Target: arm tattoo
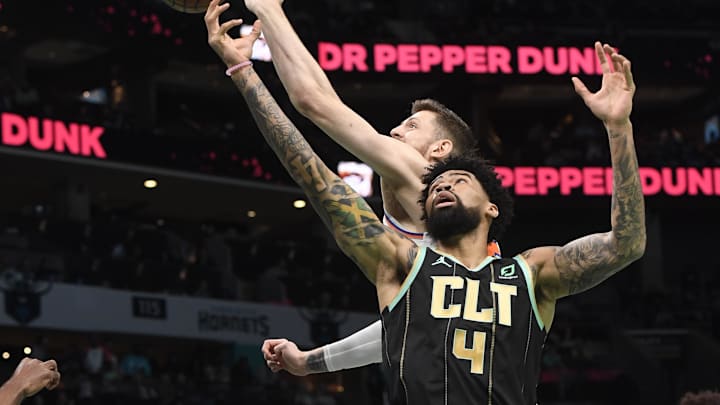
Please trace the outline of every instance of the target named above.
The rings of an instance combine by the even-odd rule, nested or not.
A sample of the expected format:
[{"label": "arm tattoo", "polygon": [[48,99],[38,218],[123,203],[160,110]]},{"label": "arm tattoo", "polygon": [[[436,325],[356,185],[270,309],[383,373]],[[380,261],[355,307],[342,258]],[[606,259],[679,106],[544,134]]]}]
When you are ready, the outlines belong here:
[{"label": "arm tattoo", "polygon": [[605,234],[595,234],[573,241],[558,249],[554,257],[555,265],[558,270],[561,282],[566,285],[569,294],[576,294],[597,285],[618,270],[617,261],[610,248]]},{"label": "arm tattoo", "polygon": [[234,75],[233,79],[246,100],[254,119],[264,138],[279,158],[293,179],[304,191],[327,227],[332,231],[339,246],[356,263],[374,283],[377,264],[385,255],[381,254],[379,244],[372,240],[384,235],[386,231],[369,205],[349,186],[321,161],[299,131],[282,111],[266,87],[254,73]]},{"label": "arm tattoo", "polygon": [[615,168],[613,177],[614,185],[611,208],[611,223],[621,254],[625,256],[635,252],[644,250],[645,242],[645,222],[644,199],[640,179],[637,159],[632,141],[632,137],[622,133],[623,138],[618,141],[624,141],[628,144],[620,147],[617,152],[618,156],[614,163]]},{"label": "arm tattoo", "polygon": [[328,368],[326,363],[324,354],[324,350],[321,349],[309,354],[307,358],[306,363],[307,368],[310,373],[318,373],[327,372]]},{"label": "arm tattoo", "polygon": [[595,286],[640,257],[644,251],[646,241],[644,203],[637,160],[631,132],[617,131],[609,131],[611,154],[613,165],[613,190],[611,208],[611,221],[612,229],[610,233],[590,235],[571,242],[559,249],[554,256],[555,265],[558,270],[561,281],[567,286],[569,294],[577,293]]}]

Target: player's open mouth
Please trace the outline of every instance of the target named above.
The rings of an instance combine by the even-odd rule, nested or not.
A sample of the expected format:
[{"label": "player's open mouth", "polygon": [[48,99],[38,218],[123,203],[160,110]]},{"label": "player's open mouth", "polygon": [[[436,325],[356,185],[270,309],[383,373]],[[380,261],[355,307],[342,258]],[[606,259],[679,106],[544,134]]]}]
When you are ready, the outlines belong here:
[{"label": "player's open mouth", "polygon": [[454,195],[450,192],[446,191],[442,191],[438,193],[435,199],[434,204],[435,208],[440,208],[452,205],[456,203],[456,199]]}]

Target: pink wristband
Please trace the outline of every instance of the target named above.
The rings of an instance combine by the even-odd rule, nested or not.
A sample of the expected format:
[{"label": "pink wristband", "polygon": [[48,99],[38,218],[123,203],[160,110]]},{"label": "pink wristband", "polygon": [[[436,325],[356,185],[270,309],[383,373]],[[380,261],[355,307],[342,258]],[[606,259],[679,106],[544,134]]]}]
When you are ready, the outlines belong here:
[{"label": "pink wristband", "polygon": [[252,65],[252,61],[248,60],[239,63],[228,68],[225,72],[227,76],[231,76],[234,72],[246,66],[250,66]]}]

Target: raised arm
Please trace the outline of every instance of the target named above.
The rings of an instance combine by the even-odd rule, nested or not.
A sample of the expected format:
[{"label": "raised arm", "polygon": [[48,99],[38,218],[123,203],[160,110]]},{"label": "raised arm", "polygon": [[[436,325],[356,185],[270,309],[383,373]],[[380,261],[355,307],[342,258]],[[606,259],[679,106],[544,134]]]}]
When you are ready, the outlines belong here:
[{"label": "raised arm", "polygon": [[[274,66],[295,108],[319,127],[335,141],[358,158],[372,167],[384,180],[393,184],[403,184],[410,181],[419,182],[418,176],[425,171],[426,159],[411,146],[390,137],[380,136],[375,128],[363,118],[343,103],[333,88],[327,76],[296,34],[284,13],[279,0],[246,0],[245,4],[249,10],[256,14],[263,24],[263,32],[271,51]],[[217,7],[219,0],[214,0],[209,7]]]},{"label": "raised arm", "polygon": [[[613,189],[611,207],[611,228],[609,232],[590,235],[575,240],[561,247],[547,247],[530,250],[522,254],[536,277],[536,293],[540,299],[553,302],[558,298],[584,291],[600,283],[642,256],[645,248],[646,238],[644,203],[630,117],[635,86],[632,75],[630,61],[609,46],[596,43],[595,47],[603,69],[602,87],[597,93],[591,93],[579,79],[573,78],[575,89],[590,109],[605,125],[609,140],[613,174]],[[606,53],[610,55],[610,59],[606,59]],[[610,63],[614,68],[610,72]]]},{"label": "raised arm", "polygon": [[[373,283],[378,285],[378,295],[382,306],[384,295],[393,291],[380,291],[386,287],[391,290],[411,267],[407,257],[415,257],[416,248],[413,242],[383,226],[367,203],[321,161],[304,138],[283,112],[251,66],[245,66],[232,72],[232,80],[243,95],[262,134],[297,184],[302,188],[327,227],[332,231],[339,246],[360,268]],[[209,44],[222,57],[228,58],[226,64],[235,65],[249,59],[253,43],[259,33],[260,25],[256,20],[250,36],[233,39],[226,32],[240,24],[241,20],[231,20],[219,26],[218,17],[223,7],[210,7],[205,16]]]},{"label": "raised arm", "polygon": [[327,227],[332,232],[339,246],[360,268],[371,282],[377,285],[389,280],[378,280],[378,276],[401,276],[397,272],[403,268],[406,273],[410,267],[401,262],[400,250],[414,248],[414,243],[389,230],[381,223],[372,209],[356,192],[322,162],[296,128],[287,118],[250,66],[233,75],[233,80],[250,106],[254,118],[264,137],[297,184],[302,188]]}]

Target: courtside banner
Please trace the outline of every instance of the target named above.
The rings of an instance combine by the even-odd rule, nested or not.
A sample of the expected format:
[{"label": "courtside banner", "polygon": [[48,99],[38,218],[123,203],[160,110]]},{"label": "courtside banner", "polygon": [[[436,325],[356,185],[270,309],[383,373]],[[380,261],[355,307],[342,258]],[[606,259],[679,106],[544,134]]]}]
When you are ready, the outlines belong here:
[{"label": "courtside banner", "polygon": [[300,345],[318,345],[318,340],[329,341],[349,335],[379,319],[376,314],[339,311],[317,310],[295,307],[143,293],[58,283],[39,297],[39,313],[30,321],[21,323],[11,314],[24,311],[15,304],[9,309],[7,299],[0,317],[0,325],[79,331],[110,333],[124,333],[231,342],[246,344],[261,344],[264,339],[274,337],[291,337]]}]

